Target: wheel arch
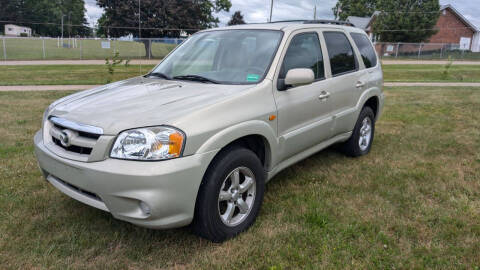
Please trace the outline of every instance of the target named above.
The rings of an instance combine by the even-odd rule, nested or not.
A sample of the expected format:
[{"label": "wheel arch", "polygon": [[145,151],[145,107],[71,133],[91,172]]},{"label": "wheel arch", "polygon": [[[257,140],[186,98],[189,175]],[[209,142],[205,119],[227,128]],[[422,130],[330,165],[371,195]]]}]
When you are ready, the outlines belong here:
[{"label": "wheel arch", "polygon": [[209,138],[197,151],[197,153],[207,152],[216,150],[218,152],[216,156],[221,152],[231,146],[238,145],[246,148],[255,153],[262,163],[263,167],[267,170],[271,169],[273,156],[275,158],[275,153],[278,143],[275,133],[272,127],[263,121],[255,120],[232,126],[217,133]]},{"label": "wheel arch", "polygon": [[371,107],[374,112],[375,118],[375,120],[377,120],[381,113],[382,105],[381,103],[382,99],[381,100],[382,93],[380,89],[375,87],[370,89],[366,91],[361,95],[357,104],[356,109],[355,120],[357,119],[362,109],[366,106],[367,106]]}]

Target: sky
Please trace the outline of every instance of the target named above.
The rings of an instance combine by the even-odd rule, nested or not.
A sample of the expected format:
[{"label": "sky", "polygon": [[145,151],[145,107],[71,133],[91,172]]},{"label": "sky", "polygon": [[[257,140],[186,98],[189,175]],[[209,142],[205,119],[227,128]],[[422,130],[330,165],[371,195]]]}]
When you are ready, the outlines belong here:
[{"label": "sky", "polygon": [[[336,5],[337,0],[274,0],[273,16],[272,21],[299,19],[313,19],[313,13],[315,2],[317,6],[317,18],[322,19],[333,19],[332,7]],[[216,15],[220,18],[220,25],[226,25],[232,14],[236,11],[241,11],[246,22],[250,23],[259,22],[267,22],[270,10],[270,0],[231,0],[232,6],[229,12],[222,12]],[[480,5],[477,0],[440,0],[440,4],[451,4],[472,23],[480,29]],[[87,12],[87,20],[92,27],[104,12],[96,4],[96,0],[85,0],[85,5]]]}]

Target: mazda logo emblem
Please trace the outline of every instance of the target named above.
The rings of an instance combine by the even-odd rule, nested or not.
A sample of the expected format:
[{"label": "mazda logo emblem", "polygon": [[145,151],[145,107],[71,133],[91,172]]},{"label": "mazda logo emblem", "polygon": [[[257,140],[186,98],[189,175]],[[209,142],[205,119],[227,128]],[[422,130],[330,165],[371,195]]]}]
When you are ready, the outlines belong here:
[{"label": "mazda logo emblem", "polygon": [[68,134],[66,132],[62,131],[59,135],[59,139],[61,144],[62,144],[62,146],[66,147],[70,146],[70,140]]}]

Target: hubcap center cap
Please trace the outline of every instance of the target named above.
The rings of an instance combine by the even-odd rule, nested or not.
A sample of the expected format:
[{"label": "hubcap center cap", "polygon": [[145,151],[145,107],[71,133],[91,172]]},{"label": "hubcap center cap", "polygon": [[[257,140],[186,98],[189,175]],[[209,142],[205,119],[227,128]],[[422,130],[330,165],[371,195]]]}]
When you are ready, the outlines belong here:
[{"label": "hubcap center cap", "polygon": [[233,201],[239,200],[238,199],[240,195],[240,193],[236,190],[232,190],[232,197]]}]

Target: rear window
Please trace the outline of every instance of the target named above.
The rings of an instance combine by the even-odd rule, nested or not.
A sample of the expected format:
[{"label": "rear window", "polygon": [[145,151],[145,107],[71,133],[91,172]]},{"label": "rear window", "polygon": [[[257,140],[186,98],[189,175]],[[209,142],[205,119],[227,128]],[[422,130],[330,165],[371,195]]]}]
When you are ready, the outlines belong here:
[{"label": "rear window", "polygon": [[369,40],[366,35],[357,33],[351,33],[352,38],[354,41],[358,49],[359,50],[366,68],[370,68],[376,66],[377,64],[377,58],[374,50]]},{"label": "rear window", "polygon": [[325,32],[324,35],[326,43],[329,56],[332,75],[336,76],[357,70],[357,65],[354,53],[351,45],[345,34],[340,32]]}]

